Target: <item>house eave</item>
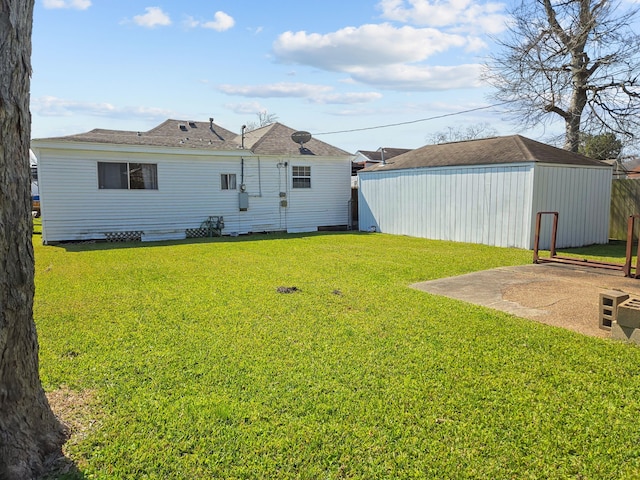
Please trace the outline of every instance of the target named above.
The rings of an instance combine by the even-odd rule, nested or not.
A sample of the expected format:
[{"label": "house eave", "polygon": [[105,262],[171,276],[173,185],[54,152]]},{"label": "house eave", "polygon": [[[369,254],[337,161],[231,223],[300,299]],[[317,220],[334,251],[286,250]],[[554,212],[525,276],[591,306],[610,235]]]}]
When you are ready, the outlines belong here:
[{"label": "house eave", "polygon": [[33,139],[30,147],[34,150],[43,150],[47,149],[52,150],[89,151],[119,153],[149,153],[171,155],[208,156],[232,156],[236,157],[249,156],[256,156],[249,150],[240,148],[232,149],[205,149],[193,147],[172,147],[147,145],[113,144],[90,142],[75,142]]}]

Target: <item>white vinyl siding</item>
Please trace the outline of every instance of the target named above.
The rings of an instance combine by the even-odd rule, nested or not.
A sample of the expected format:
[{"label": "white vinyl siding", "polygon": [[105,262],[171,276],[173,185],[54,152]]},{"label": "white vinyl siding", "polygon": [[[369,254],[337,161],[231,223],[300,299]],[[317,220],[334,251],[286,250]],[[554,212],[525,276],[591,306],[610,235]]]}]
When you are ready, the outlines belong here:
[{"label": "white vinyl siding", "polygon": [[350,177],[351,161],[343,162],[334,160],[321,164],[315,160],[296,160],[295,165],[305,166],[305,163],[311,168],[313,188],[293,188],[287,192],[288,198],[288,207],[283,209],[286,216],[286,229],[290,232],[300,232],[316,230],[311,226],[347,226],[349,215],[349,202],[351,198],[351,181]]},{"label": "white vinyl siding", "polygon": [[[319,226],[346,225],[348,216],[350,157],[313,157],[314,188],[299,196],[292,194],[288,184],[290,169],[277,166],[292,163],[303,164],[307,161],[278,157],[261,157],[244,154],[244,183],[249,199],[248,211],[240,211],[238,193],[221,189],[221,174],[234,175],[239,183],[243,171],[240,156],[218,152],[188,153],[166,151],[151,153],[65,148],[35,147],[39,162],[43,220],[43,239],[45,243],[72,240],[105,239],[105,232],[144,231],[143,240],[155,240],[185,238],[185,228],[197,228],[209,216],[224,216],[225,234],[270,231],[315,231]],[[123,190],[98,188],[97,162],[125,161],[132,163],[153,163],[157,165],[158,190]],[[280,192],[287,194],[287,207],[281,206]]]}]

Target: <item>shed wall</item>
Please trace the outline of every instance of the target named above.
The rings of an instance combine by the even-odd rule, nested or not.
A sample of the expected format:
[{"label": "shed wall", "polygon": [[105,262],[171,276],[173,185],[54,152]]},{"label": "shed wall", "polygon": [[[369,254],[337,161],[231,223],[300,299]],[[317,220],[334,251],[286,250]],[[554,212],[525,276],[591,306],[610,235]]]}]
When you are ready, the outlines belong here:
[{"label": "shed wall", "polygon": [[[479,167],[456,167],[426,168],[359,173],[359,213],[360,229],[366,231],[373,227],[380,232],[436,239],[531,249],[534,245],[536,212],[541,211],[559,211],[558,247],[562,248],[607,242],[611,185],[611,169],[605,168],[552,166],[530,163]],[[544,220],[541,235],[541,248],[549,249],[552,222],[550,217]]]},{"label": "shed wall", "polygon": [[[604,244],[608,242],[612,178],[611,168],[599,168],[543,165],[538,163],[535,167],[535,179],[533,193],[532,235],[529,248],[533,248],[535,232],[535,214],[540,211],[557,211],[559,215],[557,239],[557,248],[576,247],[593,244]],[[552,222],[552,216],[544,216],[541,231],[541,248],[548,249],[550,245]]]},{"label": "shed wall", "polygon": [[532,164],[499,166],[425,168],[417,169],[359,173],[359,215],[360,229],[366,231],[372,227],[381,232],[435,239],[485,244],[498,246],[528,248],[531,234],[530,214],[532,206],[533,171]]},{"label": "shed wall", "polygon": [[[246,156],[243,169],[240,156],[151,153],[129,153],[104,151],[43,149],[38,150],[43,229],[43,242],[53,242],[71,240],[103,239],[105,232],[144,231],[143,240],[155,240],[185,238],[185,228],[197,228],[209,216],[224,216],[226,234],[271,231],[286,231],[292,228],[309,232],[326,225],[346,225],[348,217],[347,207],[350,196],[349,172],[350,158],[303,159]],[[98,188],[97,161],[157,163],[158,190],[115,190]],[[312,188],[304,192],[292,192],[290,164],[305,165],[312,162]],[[238,190],[221,190],[220,174],[236,174],[238,189],[242,181],[242,172],[249,197],[249,209],[243,212],[239,210]],[[281,206],[280,192],[285,192],[287,206]]]}]

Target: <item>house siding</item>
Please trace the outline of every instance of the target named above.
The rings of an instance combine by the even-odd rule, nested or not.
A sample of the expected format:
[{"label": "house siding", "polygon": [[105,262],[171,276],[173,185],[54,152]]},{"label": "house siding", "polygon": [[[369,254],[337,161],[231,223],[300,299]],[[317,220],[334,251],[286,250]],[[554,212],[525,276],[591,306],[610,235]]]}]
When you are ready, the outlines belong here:
[{"label": "house siding", "polygon": [[286,213],[286,227],[289,232],[315,231],[316,227],[309,230],[311,226],[347,226],[349,215],[349,202],[351,198],[351,181],[350,176],[351,162],[335,161],[328,165],[321,165],[306,157],[290,160],[290,166],[311,166],[311,188],[292,188],[291,168],[288,172],[288,205]]},{"label": "house siding", "polygon": [[[380,232],[443,240],[532,249],[534,245],[536,213],[540,211],[559,211],[559,226],[557,244],[559,248],[607,242],[611,183],[611,168],[546,165],[532,162],[526,163],[464,167],[430,167],[373,172],[359,172],[359,211],[360,229],[366,231],[373,227]],[[544,219],[541,235],[541,249],[550,247],[551,219]]]},{"label": "house siding", "polygon": [[[151,153],[118,151],[51,148],[36,148],[39,164],[42,204],[43,238],[44,243],[72,240],[105,239],[105,232],[144,231],[143,241],[185,238],[185,229],[199,227],[208,216],[225,216],[225,234],[270,231],[286,231],[293,228],[310,232],[323,225],[346,225],[348,217],[347,206],[350,196],[349,172],[350,157],[321,158],[299,160],[311,163],[315,187],[306,196],[290,190],[290,169],[277,167],[285,162],[297,164],[298,160],[290,157],[256,156],[252,154],[196,153],[181,154],[162,151]],[[102,161],[157,163],[158,190],[111,190],[98,188],[97,163]],[[238,190],[221,190],[220,173],[236,174]],[[238,197],[243,171],[246,190],[249,196],[248,211],[240,211]],[[288,207],[280,207],[280,192],[287,193]]]}]

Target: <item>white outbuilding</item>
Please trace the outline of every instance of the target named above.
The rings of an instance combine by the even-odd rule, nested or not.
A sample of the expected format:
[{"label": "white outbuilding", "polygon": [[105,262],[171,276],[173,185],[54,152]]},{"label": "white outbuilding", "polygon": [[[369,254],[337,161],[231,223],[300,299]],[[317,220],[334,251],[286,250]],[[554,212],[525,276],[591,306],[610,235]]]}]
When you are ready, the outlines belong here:
[{"label": "white outbuilding", "polygon": [[[559,213],[557,248],[564,248],[607,243],[612,176],[611,166],[578,154],[547,145],[518,135],[425,146],[358,172],[359,195],[358,200],[359,230],[372,231],[425,238],[529,249],[534,248],[536,213],[554,211]],[[541,233],[541,248],[549,248],[552,220],[549,216],[543,221]]]}]

